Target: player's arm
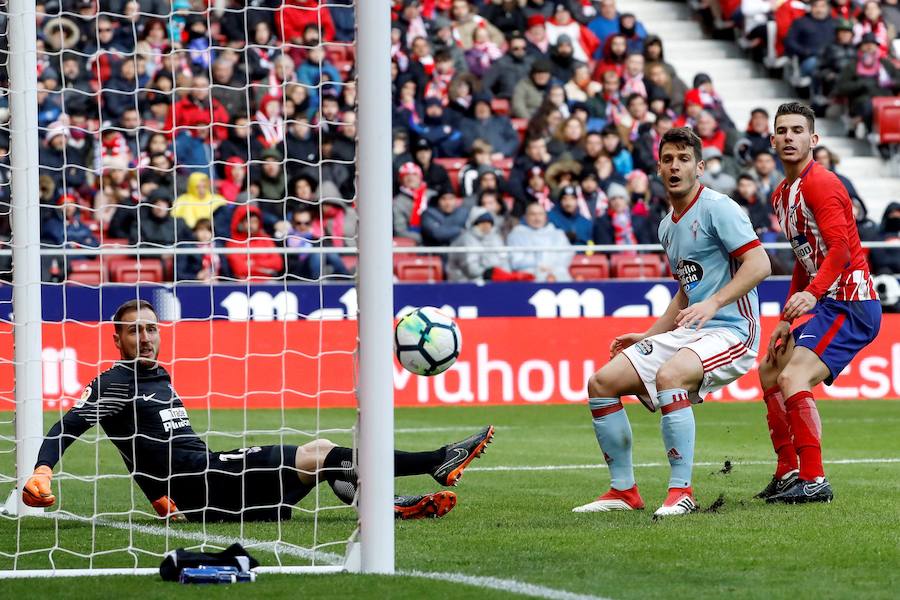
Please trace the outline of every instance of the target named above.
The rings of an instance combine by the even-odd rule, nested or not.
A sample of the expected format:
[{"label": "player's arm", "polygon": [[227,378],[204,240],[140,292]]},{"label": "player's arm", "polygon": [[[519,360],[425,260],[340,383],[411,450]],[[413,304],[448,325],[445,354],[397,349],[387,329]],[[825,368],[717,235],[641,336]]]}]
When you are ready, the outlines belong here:
[{"label": "player's arm", "polygon": [[688,305],[688,299],[680,285],[678,291],[669,304],[666,310],[649,329],[641,333],[627,333],[616,337],[611,344],[610,351],[610,356],[613,357],[620,352],[631,345],[651,336],[673,330],[676,327],[675,322],[678,313]]},{"label": "player's arm", "polygon": [[856,231],[856,223],[847,223],[845,208],[850,203],[850,199],[842,185],[838,184],[828,187],[820,185],[807,196],[807,205],[811,208],[819,230],[827,248],[827,253],[815,276],[802,291],[796,291],[789,296],[782,313],[783,319],[789,322],[811,310],[818,301],[841,275],[851,258],[850,243],[851,231]]},{"label": "player's arm", "polygon": [[66,413],[61,420],[52,426],[46,435],[40,449],[33,473],[26,483],[22,490],[23,501],[26,505],[34,507],[49,507],[55,503],[55,497],[52,492],[51,484],[53,469],[66,449],[79,437],[91,428],[92,424],[73,408]]},{"label": "player's arm", "polygon": [[681,310],[676,319],[676,324],[680,327],[690,327],[694,325],[699,329],[722,308],[736,301],[750,292],[763,280],[771,274],[771,266],[769,256],[759,243],[736,256],[732,255],[740,265],[729,283],[707,299]]}]

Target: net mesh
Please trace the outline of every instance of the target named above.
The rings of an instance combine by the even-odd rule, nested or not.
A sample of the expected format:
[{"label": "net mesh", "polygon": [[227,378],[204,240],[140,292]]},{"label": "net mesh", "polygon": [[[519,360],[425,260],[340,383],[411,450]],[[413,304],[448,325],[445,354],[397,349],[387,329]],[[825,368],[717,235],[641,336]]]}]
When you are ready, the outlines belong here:
[{"label": "net mesh", "polygon": [[[355,319],[355,106],[353,4],[348,1],[135,1],[53,0],[37,3],[40,178],[41,232],[10,231],[8,92],[6,17],[2,19],[0,101],[0,251],[14,244],[39,244],[42,250],[43,356],[13,358],[11,286],[0,286],[0,486],[15,485],[14,368],[16,359],[43,361],[44,431],[90,394],[85,387],[119,358],[110,320],[119,304],[137,298],[151,301],[161,320],[160,359],[188,413],[192,427],[214,452],[274,445],[299,445],[325,437],[343,446],[354,446],[356,330]],[[356,513],[321,485],[295,506],[287,501],[292,521],[252,522],[214,523],[197,514],[191,523],[174,525],[158,517],[103,428],[95,426],[68,448],[55,470],[53,520],[0,518],[0,569],[158,566],[160,556],[174,547],[225,547],[236,538],[276,557],[267,564],[321,564],[338,562],[356,527]],[[8,251],[0,256],[0,279],[10,280],[11,263]],[[339,315],[325,299],[335,292],[341,297]],[[345,411],[321,411],[325,407],[346,407]]]}]

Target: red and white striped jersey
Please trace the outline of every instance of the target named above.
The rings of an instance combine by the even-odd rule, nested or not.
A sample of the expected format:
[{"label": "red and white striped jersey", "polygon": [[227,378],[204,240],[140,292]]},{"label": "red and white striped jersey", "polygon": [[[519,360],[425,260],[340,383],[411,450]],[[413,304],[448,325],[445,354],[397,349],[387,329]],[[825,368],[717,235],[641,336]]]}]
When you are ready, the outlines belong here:
[{"label": "red and white striped jersey", "polygon": [[786,238],[790,241],[797,260],[788,297],[801,290],[809,292],[817,298],[827,297],[840,301],[857,301],[878,299],[866,257],[861,246],[850,199],[842,183],[832,172],[811,160],[796,179],[789,185],[786,179],[772,193],[773,208]]}]

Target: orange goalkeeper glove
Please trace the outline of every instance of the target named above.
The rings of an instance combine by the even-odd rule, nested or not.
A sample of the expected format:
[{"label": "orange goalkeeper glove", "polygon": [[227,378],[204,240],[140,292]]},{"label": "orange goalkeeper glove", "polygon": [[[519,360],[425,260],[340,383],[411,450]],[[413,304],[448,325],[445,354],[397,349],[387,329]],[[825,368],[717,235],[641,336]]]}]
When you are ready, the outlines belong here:
[{"label": "orange goalkeeper glove", "polygon": [[23,501],[27,506],[34,507],[47,507],[52,506],[55,502],[55,497],[52,492],[51,486],[52,470],[48,465],[41,465],[36,468],[24,487],[22,493]]},{"label": "orange goalkeeper glove", "polygon": [[177,507],[173,500],[167,496],[162,496],[151,503],[159,516],[169,518],[170,520],[179,522],[186,521],[186,517],[178,511]]}]

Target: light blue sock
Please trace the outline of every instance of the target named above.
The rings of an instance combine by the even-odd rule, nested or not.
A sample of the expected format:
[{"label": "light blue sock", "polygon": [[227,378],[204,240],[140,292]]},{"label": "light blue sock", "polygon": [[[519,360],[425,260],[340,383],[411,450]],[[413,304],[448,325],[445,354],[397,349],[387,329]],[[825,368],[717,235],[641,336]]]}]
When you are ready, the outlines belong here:
[{"label": "light blue sock", "polygon": [[619,398],[590,398],[589,403],[595,433],[611,475],[611,487],[617,490],[627,490],[635,485],[632,460],[632,432],[629,420]]},{"label": "light blue sock", "polygon": [[687,390],[675,388],[658,392],[657,397],[662,415],[661,422],[661,430],[663,440],[671,468],[669,487],[689,487],[691,483],[692,468],[694,457],[695,435],[695,421]]}]

